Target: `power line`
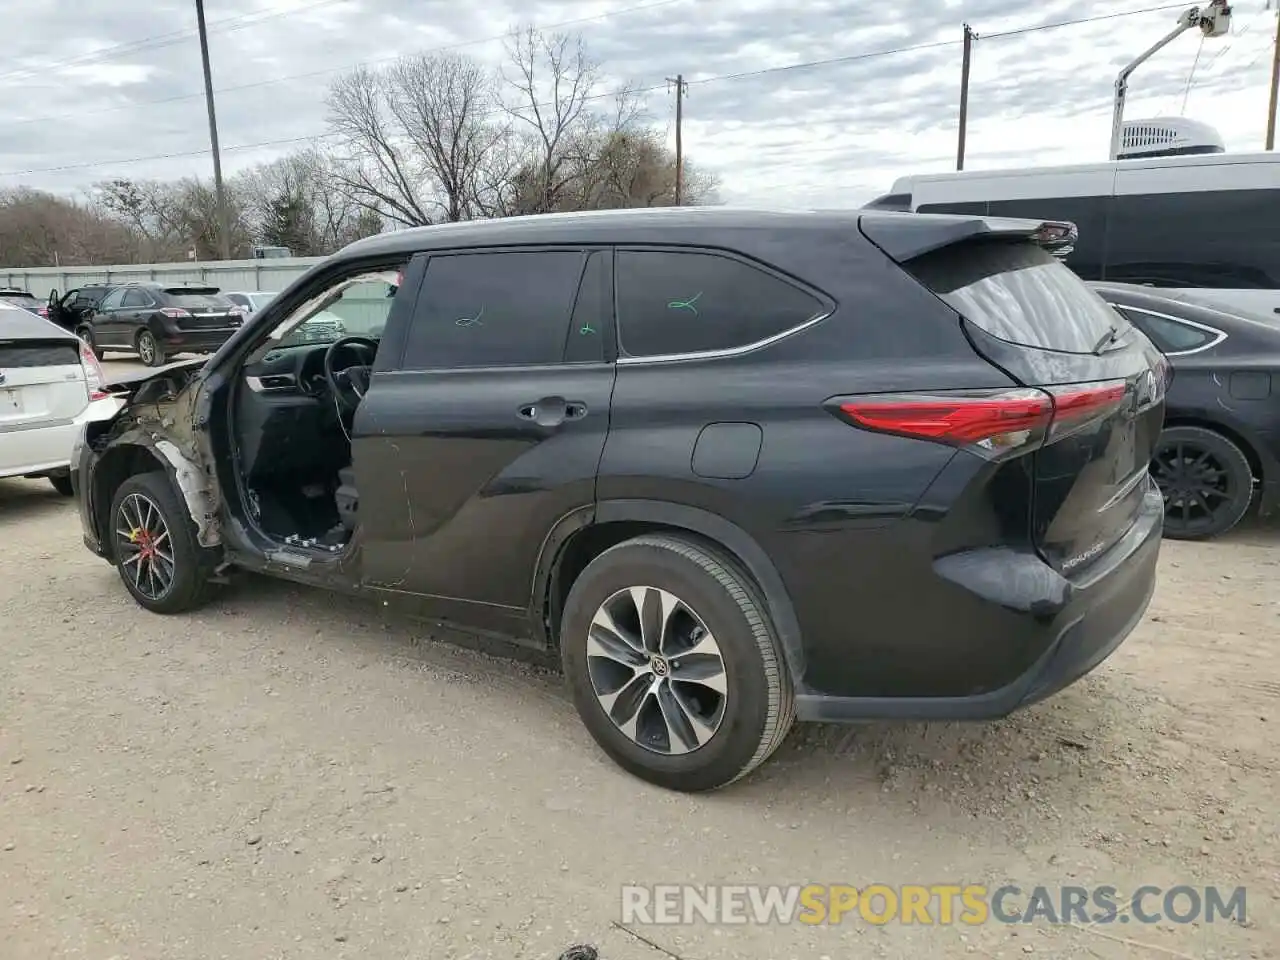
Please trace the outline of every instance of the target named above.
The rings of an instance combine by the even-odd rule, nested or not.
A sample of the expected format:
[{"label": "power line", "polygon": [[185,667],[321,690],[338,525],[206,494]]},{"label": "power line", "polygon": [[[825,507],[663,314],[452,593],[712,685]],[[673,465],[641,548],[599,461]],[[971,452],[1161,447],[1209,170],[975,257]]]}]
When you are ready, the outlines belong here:
[{"label": "power line", "polygon": [[[721,82],[730,82],[804,69],[823,67],[953,46],[961,43],[962,39],[952,39],[836,57],[812,60],[749,71],[718,75],[685,81],[690,86]],[[196,150],[116,159],[0,173],[0,177],[22,176],[96,168],[202,155],[205,150]],[[1183,4],[1095,16],[1047,24],[983,36],[989,37],[1011,36],[1173,9],[1183,9]],[[240,144],[222,148],[224,152],[244,150],[329,139],[333,136],[328,133],[318,133],[313,135]],[[666,83],[637,88],[625,87],[604,93],[588,95],[584,100],[611,98],[627,93],[640,94],[666,89]],[[661,0],[657,2],[542,28],[551,29],[574,22],[582,22],[633,11],[668,5],[682,0]],[[504,38],[510,34],[502,34],[497,37],[465,42],[438,49],[446,49]],[[553,107],[553,103],[538,103],[538,107]],[[385,61],[370,61],[357,67]]]},{"label": "power line", "polygon": [[[221,94],[264,87],[296,80],[313,78],[391,62],[401,59],[404,55],[399,54],[340,66],[271,78],[264,80],[215,88],[214,93]],[[679,3],[685,0],[657,0],[586,17],[581,17],[540,26],[535,29],[546,31],[609,19],[613,17],[646,11]],[[202,92],[175,96],[146,101],[139,101],[94,111],[94,115],[203,98],[206,94]],[[429,55],[504,40],[510,36],[510,30],[501,34],[454,43],[423,50],[413,55]],[[9,121],[5,126],[12,127],[35,123],[53,122],[84,117],[83,110],[64,114]],[[335,3],[341,0],[328,0]]]},{"label": "power line", "polygon": [[[0,75],[0,81],[15,79],[58,72],[67,68],[93,64],[142,51],[175,45],[198,35],[198,30],[187,29],[149,37],[141,38],[35,68],[26,68]],[[260,10],[215,21],[208,26],[208,33],[226,33],[271,20],[312,11],[319,8],[349,1],[345,0],[316,0],[305,5],[281,11]]]},{"label": "power line", "polygon": [[1180,11],[1186,8],[1186,3],[1178,3],[1113,13],[1096,15],[1070,20],[992,33],[983,33],[982,37],[987,40],[1021,35],[1051,29],[1080,25],[1160,12]]}]

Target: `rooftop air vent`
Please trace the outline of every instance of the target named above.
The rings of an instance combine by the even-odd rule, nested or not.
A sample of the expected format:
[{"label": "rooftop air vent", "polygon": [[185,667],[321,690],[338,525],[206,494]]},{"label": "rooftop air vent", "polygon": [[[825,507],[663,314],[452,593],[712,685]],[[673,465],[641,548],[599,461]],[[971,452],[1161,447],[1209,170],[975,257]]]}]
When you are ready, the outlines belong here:
[{"label": "rooftop air vent", "polygon": [[1216,154],[1226,152],[1222,136],[1212,127],[1202,122],[1180,117],[1133,120],[1126,121],[1123,126],[1119,159],[1127,159],[1198,154]]}]

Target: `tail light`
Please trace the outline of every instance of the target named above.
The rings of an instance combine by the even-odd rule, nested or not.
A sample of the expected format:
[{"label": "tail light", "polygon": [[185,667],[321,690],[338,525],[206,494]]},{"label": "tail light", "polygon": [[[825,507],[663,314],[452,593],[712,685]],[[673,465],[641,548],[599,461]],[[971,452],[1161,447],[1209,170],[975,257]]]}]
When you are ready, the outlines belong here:
[{"label": "tail light", "polygon": [[43,305],[37,308],[37,313],[42,317],[47,319],[49,315],[49,309],[47,305]]},{"label": "tail light", "polygon": [[1125,398],[1126,384],[1122,381],[1057,387],[970,391],[943,391],[925,394],[874,395],[837,399],[827,406],[840,417],[863,429],[947,444],[969,450],[988,459],[997,459],[1016,453],[1025,453],[1045,443],[1078,431],[1115,410]]},{"label": "tail light", "polygon": [[164,316],[175,319],[182,318],[188,318],[192,316],[188,310],[182,308],[166,307],[160,311]]},{"label": "tail light", "polygon": [[103,389],[105,385],[105,377],[100,363],[89,346],[84,341],[80,341],[79,348],[80,362],[85,375],[86,383],[90,401],[94,401],[108,398],[110,394]]}]

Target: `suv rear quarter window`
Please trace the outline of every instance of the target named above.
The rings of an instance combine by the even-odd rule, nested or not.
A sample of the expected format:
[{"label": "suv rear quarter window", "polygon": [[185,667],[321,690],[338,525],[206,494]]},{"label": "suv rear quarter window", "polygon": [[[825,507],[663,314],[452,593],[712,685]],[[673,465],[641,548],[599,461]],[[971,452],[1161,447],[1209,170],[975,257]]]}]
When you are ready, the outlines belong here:
[{"label": "suv rear quarter window", "polygon": [[488,251],[435,255],[430,258],[405,348],[404,368],[417,370],[558,364],[564,359],[567,334],[587,256],[584,250],[571,249],[532,251]]},{"label": "suv rear quarter window", "polygon": [[631,358],[711,352],[747,347],[792,330],[828,312],[827,305],[803,289],[755,265],[719,253],[669,250],[619,250],[616,259],[616,285],[620,351]]},{"label": "suv rear quarter window", "polygon": [[1216,332],[1136,308],[1117,306],[1115,308],[1140,330],[1164,353],[1180,353],[1199,349],[1220,339],[1220,335]]}]

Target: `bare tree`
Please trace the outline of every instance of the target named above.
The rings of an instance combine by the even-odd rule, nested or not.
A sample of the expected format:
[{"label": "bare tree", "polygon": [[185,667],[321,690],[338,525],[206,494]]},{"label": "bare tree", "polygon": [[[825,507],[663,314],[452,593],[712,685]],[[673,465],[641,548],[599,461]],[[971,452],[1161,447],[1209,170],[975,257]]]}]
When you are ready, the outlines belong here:
[{"label": "bare tree", "polygon": [[570,157],[570,148],[592,123],[587,104],[595,98],[599,77],[599,68],[587,55],[581,39],[562,34],[547,35],[532,26],[513,31],[507,42],[508,64],[502,73],[511,97],[506,109],[517,125],[525,127],[532,154],[525,177],[531,179],[530,213],[551,212],[559,207],[576,172]]},{"label": "bare tree", "polygon": [[[21,188],[0,194],[0,262],[16,266],[45,266],[135,262],[139,251],[140,236],[136,231],[106,215],[105,211],[37,190]],[[31,291],[39,297],[48,291]]]},{"label": "bare tree", "polygon": [[497,106],[492,75],[470,58],[455,54],[416,56],[402,59],[389,69],[385,79],[388,104],[400,130],[421,156],[437,192],[441,218],[453,222],[471,218],[475,213],[476,183],[492,153],[501,148],[508,130],[491,122]]},{"label": "bare tree", "polygon": [[431,199],[423,194],[423,187],[428,184],[429,167],[413,145],[399,141],[389,109],[387,80],[384,75],[364,67],[360,67],[334,81],[327,98],[330,128],[344,143],[346,154],[333,167],[333,181],[356,205],[407,227],[433,223]]}]

